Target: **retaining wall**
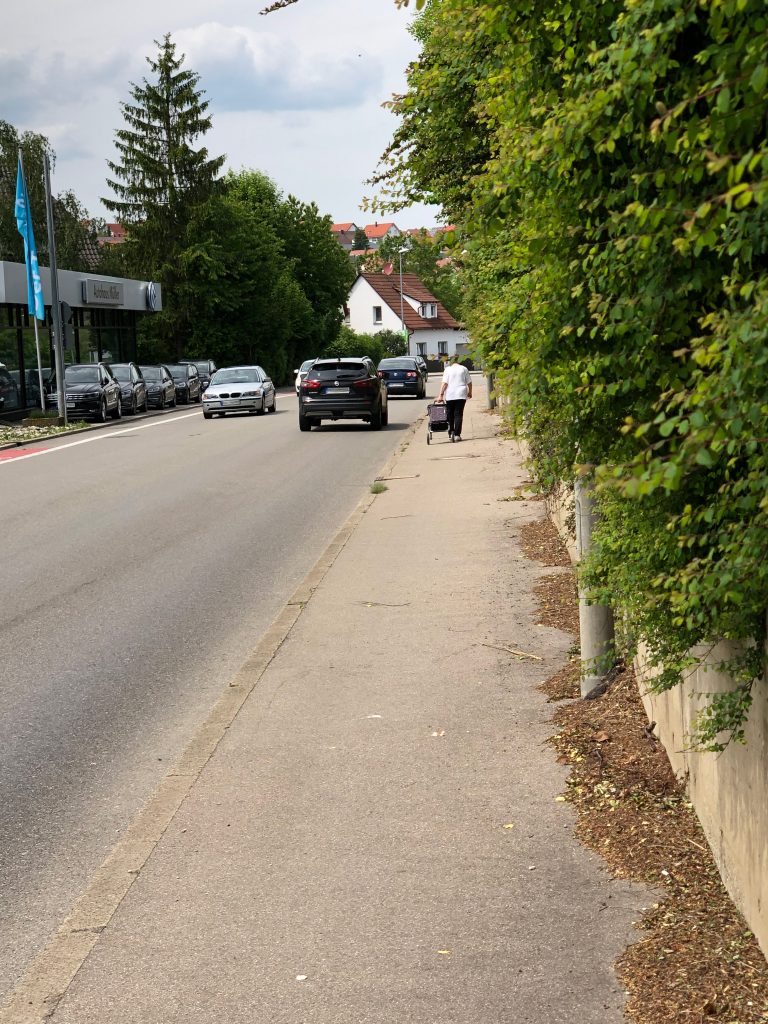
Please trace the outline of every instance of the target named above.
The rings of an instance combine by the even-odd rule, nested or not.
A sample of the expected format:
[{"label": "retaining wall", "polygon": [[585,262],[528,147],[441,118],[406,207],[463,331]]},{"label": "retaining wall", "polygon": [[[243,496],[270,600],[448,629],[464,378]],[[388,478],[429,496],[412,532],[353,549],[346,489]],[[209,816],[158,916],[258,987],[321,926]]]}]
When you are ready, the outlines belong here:
[{"label": "retaining wall", "polygon": [[[721,754],[697,753],[686,748],[695,715],[706,702],[705,694],[720,692],[730,687],[728,678],[710,667],[726,657],[729,649],[724,642],[711,652],[705,666],[695,671],[679,685],[664,693],[652,694],[648,687],[653,675],[641,652],[635,663],[640,693],[649,721],[653,721],[676,774],[686,780],[688,791],[729,894],[746,919],[764,953],[768,956],[768,679],[763,678],[755,685],[753,702],[746,731],[746,745],[732,744]],[[548,501],[548,511],[572,558],[576,562],[575,538],[570,529],[573,510],[572,492],[564,490]]]}]

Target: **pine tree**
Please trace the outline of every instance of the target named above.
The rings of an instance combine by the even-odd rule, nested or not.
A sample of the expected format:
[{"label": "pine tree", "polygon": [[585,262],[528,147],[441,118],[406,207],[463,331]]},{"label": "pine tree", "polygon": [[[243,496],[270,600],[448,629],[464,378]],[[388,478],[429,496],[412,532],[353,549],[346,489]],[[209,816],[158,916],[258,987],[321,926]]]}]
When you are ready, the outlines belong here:
[{"label": "pine tree", "polygon": [[188,332],[185,311],[174,304],[174,290],[178,291],[184,262],[178,250],[195,209],[218,192],[218,179],[225,157],[210,157],[206,147],[194,148],[194,143],[212,127],[198,73],[183,68],[184,54],[178,55],[169,33],[157,44],[157,57],[147,59],[154,80],[144,78],[141,85],[131,83],[132,101],[120,104],[126,126],[115,132],[116,160],[107,162],[113,177],[106,182],[116,196],[102,202],[129,230],[125,259],[131,272],[158,280],[164,287],[164,310],[157,327],[176,354],[180,355]]}]

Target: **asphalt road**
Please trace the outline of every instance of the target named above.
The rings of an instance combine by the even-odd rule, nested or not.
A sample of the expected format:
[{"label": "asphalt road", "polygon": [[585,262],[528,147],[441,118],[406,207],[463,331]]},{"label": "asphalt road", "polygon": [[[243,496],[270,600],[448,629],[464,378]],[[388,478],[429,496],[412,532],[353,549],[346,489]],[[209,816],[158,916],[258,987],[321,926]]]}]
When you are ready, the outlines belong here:
[{"label": "asphalt road", "polygon": [[361,423],[327,425],[306,435],[298,431],[295,395],[281,392],[276,415],[204,420],[198,407],[130,421],[43,445],[46,454],[0,461],[0,680],[0,999],[15,984],[185,744],[225,682],[232,675],[359,500],[425,403],[405,399],[390,402],[390,427],[377,433]]}]

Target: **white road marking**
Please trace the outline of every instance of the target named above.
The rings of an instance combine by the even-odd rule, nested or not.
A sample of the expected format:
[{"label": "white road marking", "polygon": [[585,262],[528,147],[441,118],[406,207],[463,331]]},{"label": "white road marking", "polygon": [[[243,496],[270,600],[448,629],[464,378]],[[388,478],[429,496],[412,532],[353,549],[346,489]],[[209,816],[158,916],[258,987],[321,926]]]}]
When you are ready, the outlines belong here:
[{"label": "white road marking", "polygon": [[37,450],[5,460],[0,460],[0,467],[11,465],[34,457],[51,454],[65,450],[69,448],[105,439],[109,437],[126,435],[141,430],[175,423],[202,414],[198,412],[190,412],[180,416],[160,419],[155,422],[134,426],[124,429],[107,433],[98,432],[91,436],[75,441],[66,443],[55,447]]}]

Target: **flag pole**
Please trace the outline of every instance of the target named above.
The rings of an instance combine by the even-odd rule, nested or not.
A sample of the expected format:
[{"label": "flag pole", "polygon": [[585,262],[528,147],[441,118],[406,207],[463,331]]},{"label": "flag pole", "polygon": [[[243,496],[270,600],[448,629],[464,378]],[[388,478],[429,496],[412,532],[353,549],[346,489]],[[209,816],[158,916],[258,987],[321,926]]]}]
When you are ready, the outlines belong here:
[{"label": "flag pole", "polygon": [[[46,406],[45,399],[45,393],[40,350],[38,327],[38,319],[35,311],[32,316],[34,328],[39,385],[41,409],[45,410]],[[23,179],[26,184],[26,176],[24,168],[23,151],[19,148],[18,153],[18,157]],[[31,225],[31,210],[27,210],[27,215]],[[25,244],[25,260],[28,258]]]},{"label": "flag pole", "polygon": [[63,354],[63,330],[59,297],[53,207],[50,182],[50,169],[48,152],[44,153],[44,170],[49,248],[49,263],[51,282],[52,314],[54,333],[54,350],[59,419],[65,426],[67,422],[64,377]]},{"label": "flag pole", "polygon": [[42,369],[37,317],[33,316],[36,351],[37,359],[38,374],[40,393],[40,402],[42,411],[46,409],[44,382]]}]

